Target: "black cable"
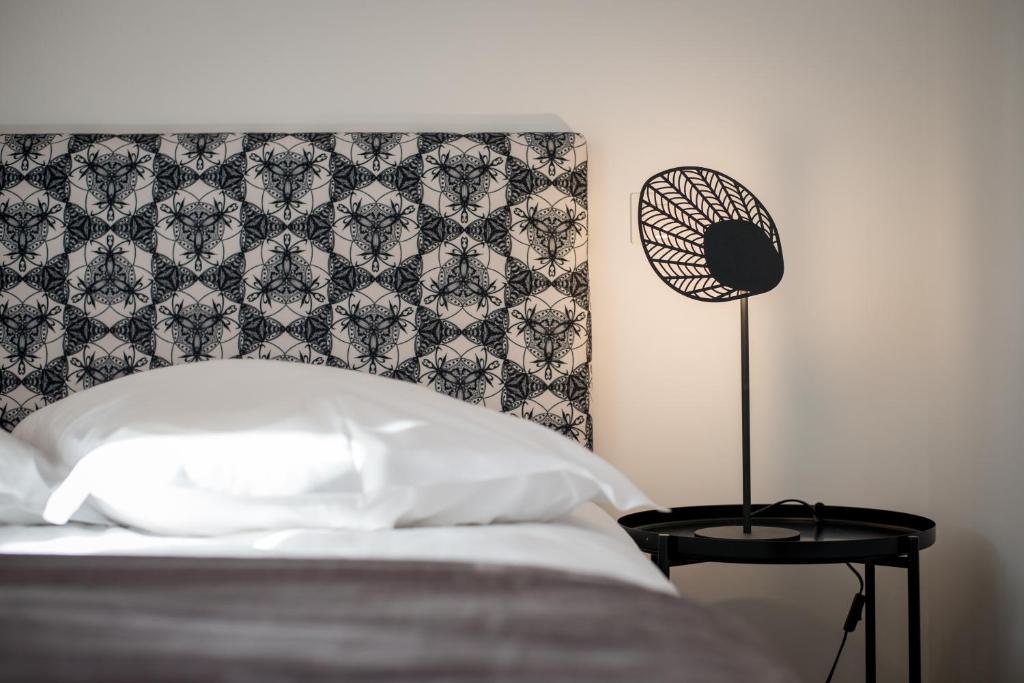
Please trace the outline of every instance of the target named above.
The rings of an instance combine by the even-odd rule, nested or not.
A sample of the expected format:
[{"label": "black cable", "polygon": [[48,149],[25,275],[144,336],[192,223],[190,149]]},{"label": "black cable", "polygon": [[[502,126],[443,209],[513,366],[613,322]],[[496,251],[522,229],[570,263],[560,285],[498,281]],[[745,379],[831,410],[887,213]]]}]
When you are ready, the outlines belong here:
[{"label": "black cable", "polygon": [[864,593],[865,585],[863,577],[860,573],[851,563],[847,562],[846,565],[855,575],[857,577],[859,584],[859,593],[862,594]]},{"label": "black cable", "polygon": [[[831,683],[849,636],[855,629],[861,618],[866,600],[865,592],[865,583],[862,575],[850,562],[844,563],[856,577],[858,581],[858,591],[855,595],[843,626],[843,636],[829,672],[825,683]],[[821,513],[825,507],[823,503],[812,504],[800,499],[791,498],[780,500],[751,512],[752,517],[784,504],[789,503],[796,503],[806,508],[810,513],[816,525],[822,524]]]},{"label": "black cable", "polygon": [[844,631],[841,643],[835,657],[825,683],[829,683],[831,682],[838,663],[848,638],[849,632]]},{"label": "black cable", "polygon": [[859,585],[858,591],[854,597],[843,627],[843,638],[833,661],[832,666],[826,679],[826,683],[831,682],[849,635],[855,630],[857,624],[861,618],[866,599],[864,592],[865,588],[865,584],[862,575],[851,563],[847,562],[846,565],[857,578]]},{"label": "black cable", "polygon": [[767,511],[778,506],[788,503],[797,503],[807,508],[810,512],[816,524],[820,524],[821,520],[818,514],[818,506],[824,507],[820,503],[816,506],[800,499],[791,498],[781,500],[757,509],[751,513],[752,517]]}]

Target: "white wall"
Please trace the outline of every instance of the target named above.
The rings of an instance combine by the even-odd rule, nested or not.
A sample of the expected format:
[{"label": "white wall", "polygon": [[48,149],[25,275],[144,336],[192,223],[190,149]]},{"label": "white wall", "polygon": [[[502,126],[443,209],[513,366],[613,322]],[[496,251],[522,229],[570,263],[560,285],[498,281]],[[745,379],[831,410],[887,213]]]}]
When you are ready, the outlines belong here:
[{"label": "white wall", "polygon": [[[1,1],[0,6],[0,126],[5,130],[281,130],[576,129],[589,137],[597,449],[667,505],[727,502],[738,499],[737,307],[691,303],[659,283],[628,236],[629,197],[651,173],[673,165],[698,162],[740,177],[766,203],[780,227],[788,263],[780,288],[752,302],[755,494],[762,501],[793,495],[827,502],[903,509],[937,518],[940,542],[924,554],[926,669],[931,681],[1007,681],[1024,679],[1024,535],[1019,531],[1024,433],[1024,203],[1024,5],[1018,2],[878,1],[856,2],[457,2],[265,2]],[[690,595],[750,617],[811,682],[824,679],[856,581],[841,567],[758,568],[722,566],[677,569],[678,584]],[[881,569],[881,681],[902,681],[905,650],[902,573]],[[858,632],[843,663],[841,681],[861,680],[863,635]]]}]

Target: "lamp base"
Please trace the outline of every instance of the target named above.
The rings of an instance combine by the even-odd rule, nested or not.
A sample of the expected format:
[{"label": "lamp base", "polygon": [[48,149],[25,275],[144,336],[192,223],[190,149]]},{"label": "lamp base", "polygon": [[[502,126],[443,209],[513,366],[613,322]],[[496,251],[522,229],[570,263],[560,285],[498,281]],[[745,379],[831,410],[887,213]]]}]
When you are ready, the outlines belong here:
[{"label": "lamp base", "polygon": [[752,526],[750,532],[746,533],[742,525],[729,525],[725,526],[715,526],[698,529],[693,533],[696,537],[709,539],[728,540],[785,541],[799,540],[800,532],[792,529],[766,526]]}]

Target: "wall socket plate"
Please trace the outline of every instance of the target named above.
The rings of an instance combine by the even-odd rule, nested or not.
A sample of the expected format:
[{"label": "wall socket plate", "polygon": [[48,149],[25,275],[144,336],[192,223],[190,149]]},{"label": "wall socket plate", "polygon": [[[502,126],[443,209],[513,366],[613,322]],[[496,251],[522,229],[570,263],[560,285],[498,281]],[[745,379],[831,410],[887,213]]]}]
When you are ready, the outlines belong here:
[{"label": "wall socket plate", "polygon": [[637,240],[639,233],[639,228],[637,220],[640,192],[634,192],[629,194],[629,205],[630,213],[627,225],[629,226],[629,243],[632,244]]}]

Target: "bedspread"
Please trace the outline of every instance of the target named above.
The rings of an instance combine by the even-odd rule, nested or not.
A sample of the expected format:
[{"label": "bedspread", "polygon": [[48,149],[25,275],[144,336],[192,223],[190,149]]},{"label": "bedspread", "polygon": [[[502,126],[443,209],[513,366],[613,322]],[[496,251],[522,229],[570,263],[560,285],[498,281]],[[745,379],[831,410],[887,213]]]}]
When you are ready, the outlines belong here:
[{"label": "bedspread", "polygon": [[11,680],[138,681],[204,680],[256,682],[278,680],[555,681],[626,681],[777,682],[794,680],[784,667],[770,659],[741,625],[683,599],[608,579],[546,569],[468,563],[416,561],[24,556],[0,557],[0,677]]}]

